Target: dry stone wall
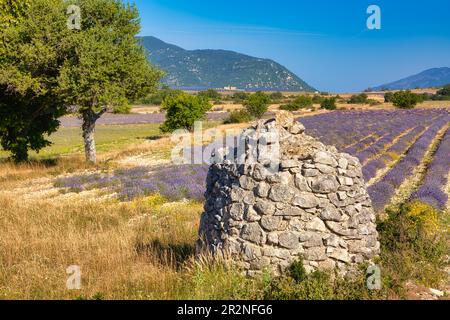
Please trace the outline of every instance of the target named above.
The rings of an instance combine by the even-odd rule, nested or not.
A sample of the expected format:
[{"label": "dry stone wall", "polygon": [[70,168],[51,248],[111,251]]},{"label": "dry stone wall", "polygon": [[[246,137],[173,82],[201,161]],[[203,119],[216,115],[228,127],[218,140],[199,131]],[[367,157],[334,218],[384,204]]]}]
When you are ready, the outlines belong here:
[{"label": "dry stone wall", "polygon": [[[254,132],[249,138],[258,141],[264,140],[279,147],[280,159],[280,169],[275,172],[268,169],[267,159],[263,156],[255,161],[250,155],[256,153],[249,146],[246,150],[246,162],[239,164],[228,160],[211,165],[207,180],[205,211],[201,219],[198,251],[208,250],[213,253],[230,257],[251,276],[267,268],[278,274],[299,257],[303,258],[305,267],[308,271],[338,269],[344,274],[356,269],[357,264],[370,261],[379,254],[379,244],[375,221],[376,217],[367,193],[359,160],[347,154],[338,152],[335,147],[327,146],[305,134],[303,125],[295,121],[290,113],[280,112],[275,119],[260,121],[252,126]],[[275,130],[278,137],[274,142],[271,133]]]}]

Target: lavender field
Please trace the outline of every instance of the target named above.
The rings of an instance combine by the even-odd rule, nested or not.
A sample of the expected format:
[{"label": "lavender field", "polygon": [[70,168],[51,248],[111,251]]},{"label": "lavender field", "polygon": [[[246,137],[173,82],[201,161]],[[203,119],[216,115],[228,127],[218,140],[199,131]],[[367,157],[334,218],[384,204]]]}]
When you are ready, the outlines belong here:
[{"label": "lavender field", "polygon": [[[430,204],[440,209],[444,209],[448,202],[448,194],[445,189],[448,183],[450,164],[448,156],[450,152],[450,133],[448,129],[450,115],[447,109],[420,109],[406,111],[402,110],[392,111],[385,110],[373,111],[340,111],[302,118],[300,120],[307,129],[307,133],[316,137],[327,144],[332,144],[342,151],[349,153],[358,157],[363,165],[363,173],[369,186],[369,193],[376,209],[381,210],[401,191],[406,192],[411,199],[417,199]],[[106,174],[76,175],[58,179],[55,185],[71,192],[99,189],[114,193],[120,200],[131,200],[137,197],[158,193],[170,200],[188,199],[202,201],[208,166],[173,166],[149,167],[143,166],[131,169],[122,169]],[[118,116],[113,119],[122,123],[130,123],[136,120],[134,116]],[[409,189],[402,186],[413,177],[419,181],[419,185]],[[153,114],[140,120],[145,121],[158,121]],[[425,167],[421,172],[416,172],[418,167]]]}]

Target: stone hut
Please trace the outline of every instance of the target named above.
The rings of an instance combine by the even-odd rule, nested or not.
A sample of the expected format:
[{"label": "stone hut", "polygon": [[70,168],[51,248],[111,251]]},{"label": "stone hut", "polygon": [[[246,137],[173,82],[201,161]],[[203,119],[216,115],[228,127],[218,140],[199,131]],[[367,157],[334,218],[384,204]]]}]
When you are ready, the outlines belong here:
[{"label": "stone hut", "polygon": [[[379,254],[379,244],[375,221],[376,217],[367,192],[359,160],[349,154],[339,153],[335,147],[325,145],[314,138],[305,134],[305,128],[289,113],[280,111],[275,119],[259,121],[252,126],[253,132],[245,139],[264,140],[269,145],[279,148],[279,171],[268,170],[267,157],[251,157],[252,153],[262,154],[263,147],[258,144],[257,148],[246,147],[244,161],[240,163],[228,159],[212,165],[208,173],[205,210],[202,216],[199,233],[198,249],[230,257],[249,275],[256,274],[267,268],[278,274],[301,256],[307,271],[337,269],[344,275],[354,270],[357,264],[370,261]],[[271,135],[275,130],[277,139]]]}]

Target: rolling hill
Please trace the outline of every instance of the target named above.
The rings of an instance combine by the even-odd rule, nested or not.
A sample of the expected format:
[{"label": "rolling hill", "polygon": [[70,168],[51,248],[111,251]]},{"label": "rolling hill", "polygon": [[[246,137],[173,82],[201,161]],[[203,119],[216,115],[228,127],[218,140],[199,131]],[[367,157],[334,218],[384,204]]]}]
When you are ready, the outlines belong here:
[{"label": "rolling hill", "polygon": [[386,89],[390,90],[413,89],[420,88],[424,88],[439,87],[450,83],[450,68],[446,67],[438,68],[429,69],[420,73],[397,81],[372,88],[373,90],[378,91]]},{"label": "rolling hill", "polygon": [[316,91],[312,87],[286,68],[272,60],[253,57],[235,52],[224,50],[187,50],[165,42],[155,37],[148,36],[141,38],[142,43],[149,52],[149,60],[167,73],[162,82],[172,87],[190,89],[221,88],[228,86],[249,90],[261,90],[265,89],[285,91]]}]

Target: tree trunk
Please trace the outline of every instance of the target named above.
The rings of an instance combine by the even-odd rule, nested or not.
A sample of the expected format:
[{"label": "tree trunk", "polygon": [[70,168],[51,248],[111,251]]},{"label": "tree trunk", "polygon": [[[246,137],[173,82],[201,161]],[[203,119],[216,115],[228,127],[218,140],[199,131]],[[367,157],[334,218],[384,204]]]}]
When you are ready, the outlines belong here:
[{"label": "tree trunk", "polygon": [[95,130],[95,123],[99,117],[96,113],[91,110],[87,110],[82,113],[83,122],[82,127],[84,143],[85,149],[86,161],[95,164],[96,162],[96,149],[94,136]]}]

